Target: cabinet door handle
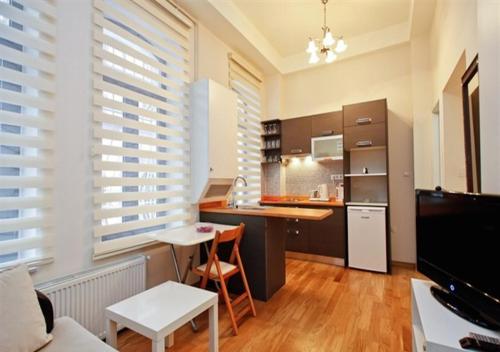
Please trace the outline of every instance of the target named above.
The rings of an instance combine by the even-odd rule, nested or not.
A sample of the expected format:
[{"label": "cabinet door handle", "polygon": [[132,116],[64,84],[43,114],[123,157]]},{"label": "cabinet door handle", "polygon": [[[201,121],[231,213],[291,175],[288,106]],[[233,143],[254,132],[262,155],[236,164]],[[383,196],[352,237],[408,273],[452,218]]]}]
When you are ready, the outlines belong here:
[{"label": "cabinet door handle", "polygon": [[302,153],[302,149],[301,148],[297,148],[295,149],[291,149],[291,153],[294,154]]},{"label": "cabinet door handle", "polygon": [[368,117],[361,117],[356,119],[356,124],[358,125],[362,125],[371,124],[372,122],[372,118]]},{"label": "cabinet door handle", "polygon": [[370,219],[370,217],[368,216],[361,216],[361,219]]},{"label": "cabinet door handle", "polygon": [[322,136],[326,136],[333,135],[334,133],[334,131],[332,130],[323,130],[321,133]]},{"label": "cabinet door handle", "polygon": [[300,232],[299,230],[296,230],[295,233],[297,236],[301,233]]},{"label": "cabinet door handle", "polygon": [[298,217],[296,220],[295,218],[295,222],[299,222],[299,221]]},{"label": "cabinet door handle", "polygon": [[211,172],[215,171],[214,170],[213,167],[210,167],[209,170]]},{"label": "cabinet door handle", "polygon": [[372,146],[373,144],[372,140],[363,140],[356,142],[356,146],[361,147],[365,147]]}]

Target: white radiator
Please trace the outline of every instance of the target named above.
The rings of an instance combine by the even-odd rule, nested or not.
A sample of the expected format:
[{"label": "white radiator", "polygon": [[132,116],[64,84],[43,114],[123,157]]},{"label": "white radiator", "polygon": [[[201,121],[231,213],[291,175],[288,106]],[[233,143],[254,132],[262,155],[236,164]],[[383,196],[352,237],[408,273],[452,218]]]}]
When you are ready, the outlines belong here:
[{"label": "white radiator", "polygon": [[110,265],[101,267],[46,283],[37,286],[37,288],[48,296],[53,304],[55,317],[68,316],[74,319],[95,335],[101,338],[105,337],[105,324],[104,311],[106,307],[145,290],[146,286],[146,256],[140,256]]}]

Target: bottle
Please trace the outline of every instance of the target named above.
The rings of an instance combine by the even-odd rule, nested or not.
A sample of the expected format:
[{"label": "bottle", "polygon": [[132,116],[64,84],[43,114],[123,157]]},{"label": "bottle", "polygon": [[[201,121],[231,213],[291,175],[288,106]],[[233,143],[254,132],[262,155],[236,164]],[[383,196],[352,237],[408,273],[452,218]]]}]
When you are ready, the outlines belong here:
[{"label": "bottle", "polygon": [[336,186],[336,199],[339,200],[343,200],[344,196],[344,188],[343,183],[341,183]]}]

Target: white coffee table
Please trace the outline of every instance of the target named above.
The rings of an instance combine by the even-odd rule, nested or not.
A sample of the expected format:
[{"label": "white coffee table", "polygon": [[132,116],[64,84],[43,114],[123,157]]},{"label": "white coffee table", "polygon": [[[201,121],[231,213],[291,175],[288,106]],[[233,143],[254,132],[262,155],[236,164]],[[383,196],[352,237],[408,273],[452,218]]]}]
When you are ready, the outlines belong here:
[{"label": "white coffee table", "polygon": [[121,324],[152,340],[152,352],[164,352],[165,346],[165,340],[168,336],[167,346],[173,345],[173,332],[180,327],[206,310],[209,310],[209,352],[218,352],[218,294],[172,281],[169,281],[106,308],[105,314],[107,321],[107,343],[113,347],[117,348],[117,324]]}]

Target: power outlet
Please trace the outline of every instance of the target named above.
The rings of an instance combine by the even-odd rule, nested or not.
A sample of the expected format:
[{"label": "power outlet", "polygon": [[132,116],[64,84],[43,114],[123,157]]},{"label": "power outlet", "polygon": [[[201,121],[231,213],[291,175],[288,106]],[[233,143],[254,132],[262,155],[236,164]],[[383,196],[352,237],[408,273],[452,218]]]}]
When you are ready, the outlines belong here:
[{"label": "power outlet", "polygon": [[331,180],[332,181],[336,181],[343,180],[343,175],[341,174],[333,174],[330,176]]}]

